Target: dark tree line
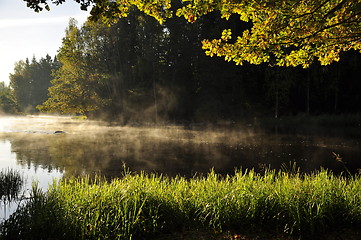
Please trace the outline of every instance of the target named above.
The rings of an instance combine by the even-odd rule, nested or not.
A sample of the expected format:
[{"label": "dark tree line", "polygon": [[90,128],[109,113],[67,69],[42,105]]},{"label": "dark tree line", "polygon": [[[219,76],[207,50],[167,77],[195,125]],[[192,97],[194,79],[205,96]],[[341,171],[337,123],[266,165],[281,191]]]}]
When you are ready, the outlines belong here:
[{"label": "dark tree line", "polygon": [[[295,115],[300,113],[311,114],[334,113],[354,113],[359,111],[361,85],[359,79],[361,59],[359,54],[354,52],[344,53],[340,62],[325,66],[314,64],[308,69],[279,67],[268,64],[235,66],[221,58],[205,56],[201,43],[201,40],[217,38],[222,29],[231,29],[235,33],[250,26],[233,16],[227,21],[220,18],[218,13],[214,12],[203,16],[194,23],[190,23],[183,19],[173,18],[161,25],[153,18],[133,9],[127,18],[121,19],[115,24],[108,26],[100,22],[87,21],[80,29],[74,20],[70,21],[57,58],[59,63],[48,58],[42,59],[38,62],[19,62],[11,79],[15,98],[20,110],[43,103],[37,108],[43,111],[79,114],[117,120],[124,123],[131,121],[144,121],[157,122],[165,120],[172,122],[234,120],[257,116],[274,116]],[[51,69],[57,69],[49,86],[50,80],[42,76],[51,76]],[[50,85],[48,100],[45,91]]]},{"label": "dark tree line", "polygon": [[17,111],[15,101],[14,101],[11,88],[8,86],[6,86],[4,82],[0,82],[0,114],[3,113],[16,113]]},{"label": "dark tree line", "polygon": [[12,98],[16,106],[18,112],[36,112],[36,106],[44,102],[48,97],[48,89],[51,84],[50,82],[52,78],[52,72],[59,68],[59,64],[56,58],[52,59],[48,54],[45,58],[41,58],[38,62],[34,56],[30,62],[28,58],[24,61],[20,61],[16,63],[14,69],[14,73],[10,75],[10,87],[12,90]]}]

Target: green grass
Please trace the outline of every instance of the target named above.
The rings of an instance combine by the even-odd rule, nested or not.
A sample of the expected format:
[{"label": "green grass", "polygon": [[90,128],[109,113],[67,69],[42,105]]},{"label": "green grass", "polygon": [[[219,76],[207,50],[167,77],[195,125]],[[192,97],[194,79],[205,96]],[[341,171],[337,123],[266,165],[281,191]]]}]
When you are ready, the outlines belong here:
[{"label": "green grass", "polygon": [[10,169],[6,169],[8,170],[1,170],[0,173],[0,201],[4,203],[5,204],[10,202],[18,198],[22,188],[24,181],[22,177],[18,171]]},{"label": "green grass", "polygon": [[263,175],[250,170],[236,172],[233,176],[220,176],[211,171],[207,176],[188,179],[181,177],[172,178],[151,174],[137,174],[125,173],[123,178],[107,181],[99,177],[95,179],[81,178],[64,180],[59,183],[55,182],[50,186],[47,192],[43,193],[34,186],[32,200],[20,207],[17,212],[1,225],[1,238],[6,239],[46,239],[50,238],[63,239],[156,239],[167,234],[178,232],[196,231],[203,228],[212,233],[267,231],[305,238],[341,227],[358,229],[361,225],[361,175],[344,177],[335,175],[325,170],[312,174],[302,175],[298,173],[267,171]]}]

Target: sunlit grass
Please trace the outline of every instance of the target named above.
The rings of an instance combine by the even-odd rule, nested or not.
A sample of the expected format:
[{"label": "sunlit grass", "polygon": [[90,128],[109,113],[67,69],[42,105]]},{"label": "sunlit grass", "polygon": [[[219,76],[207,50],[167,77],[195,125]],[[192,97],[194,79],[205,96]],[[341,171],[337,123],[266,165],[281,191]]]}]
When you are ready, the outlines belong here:
[{"label": "sunlit grass", "polygon": [[[325,170],[312,174],[302,175],[296,172],[289,173],[270,170],[261,175],[251,170],[237,171],[233,176],[220,176],[211,171],[207,176],[188,179],[181,177],[171,178],[153,174],[137,174],[125,173],[123,178],[110,181],[100,178],[93,179],[87,178],[68,179],[51,185],[46,193],[42,193],[34,188],[32,201],[18,210],[2,227],[2,236],[15,236],[19,238],[21,234],[29,234],[35,237],[55,237],[59,239],[138,239],[151,238],[166,233],[200,229],[206,229],[212,232],[223,232],[230,231],[240,233],[260,229],[298,236],[311,236],[331,229],[337,226],[344,226],[357,229],[361,224],[361,176],[336,176]],[[45,224],[47,230],[39,233],[34,231]]]}]

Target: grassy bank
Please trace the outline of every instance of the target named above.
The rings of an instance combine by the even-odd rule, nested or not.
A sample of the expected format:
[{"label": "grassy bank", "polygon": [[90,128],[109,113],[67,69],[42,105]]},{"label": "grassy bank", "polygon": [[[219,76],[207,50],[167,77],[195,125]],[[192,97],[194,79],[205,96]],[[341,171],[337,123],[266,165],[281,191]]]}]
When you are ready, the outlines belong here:
[{"label": "grassy bank", "polygon": [[[125,173],[123,178],[110,181],[85,178],[66,180],[53,184],[45,194],[34,188],[31,201],[24,205],[1,226],[1,238],[6,239],[156,239],[175,233],[197,232],[201,231],[211,235],[203,239],[211,238],[220,234],[225,238],[227,232],[239,234],[261,232],[270,232],[281,235],[308,238],[338,228],[358,229],[361,225],[361,175],[350,177],[336,176],[325,170],[314,174],[303,175],[271,171],[261,175],[251,171],[237,171],[234,176],[219,176],[211,171],[207,176],[190,179],[180,177],[172,178],[155,175]],[[202,239],[194,233],[194,239]]]}]

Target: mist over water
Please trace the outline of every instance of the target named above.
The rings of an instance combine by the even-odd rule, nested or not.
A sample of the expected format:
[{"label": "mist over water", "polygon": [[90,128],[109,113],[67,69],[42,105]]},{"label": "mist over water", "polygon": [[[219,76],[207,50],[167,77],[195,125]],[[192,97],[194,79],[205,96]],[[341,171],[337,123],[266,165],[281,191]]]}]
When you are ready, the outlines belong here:
[{"label": "mist over water", "polygon": [[344,165],[336,161],[333,157],[332,152],[340,154],[350,170],[355,171],[360,167],[360,160],[361,154],[359,137],[324,136],[304,134],[297,132],[287,133],[279,131],[267,131],[258,129],[252,126],[232,126],[207,128],[201,125],[188,127],[171,125],[165,126],[115,126],[101,121],[79,120],[69,117],[43,116],[27,116],[23,117],[0,117],[0,168],[18,168],[31,178],[37,178],[46,186],[53,176],[63,177],[100,174],[109,177],[121,176],[124,163],[131,171],[140,172],[155,172],[171,176],[179,175],[191,177],[196,174],[205,174],[213,168],[216,172],[223,174],[232,174],[235,169],[253,168],[260,170],[265,167],[279,168],[281,164],[295,161],[302,171],[309,172],[323,167],[331,169],[336,172],[344,170]]}]

